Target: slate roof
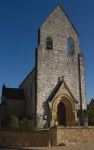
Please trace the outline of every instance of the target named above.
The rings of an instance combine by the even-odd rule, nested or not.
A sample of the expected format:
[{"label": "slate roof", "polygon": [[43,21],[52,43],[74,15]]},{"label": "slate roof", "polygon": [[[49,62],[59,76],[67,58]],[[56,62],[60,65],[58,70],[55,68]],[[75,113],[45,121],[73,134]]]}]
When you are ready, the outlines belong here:
[{"label": "slate roof", "polygon": [[36,67],[34,67],[31,71],[25,78],[21,83],[19,86],[20,87],[31,75],[36,71]]},{"label": "slate roof", "polygon": [[24,91],[23,89],[15,88],[7,88],[4,86],[3,85],[2,92],[2,96],[3,96],[7,99],[14,99],[21,100],[25,100],[25,96]]}]

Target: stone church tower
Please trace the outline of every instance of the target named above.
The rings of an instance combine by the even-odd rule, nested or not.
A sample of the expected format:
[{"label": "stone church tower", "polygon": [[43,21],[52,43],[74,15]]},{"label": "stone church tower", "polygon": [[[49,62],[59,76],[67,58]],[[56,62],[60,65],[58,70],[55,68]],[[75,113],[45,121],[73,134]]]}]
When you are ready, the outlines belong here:
[{"label": "stone church tower", "polygon": [[86,89],[85,84],[84,69],[83,56],[80,52],[79,43],[79,36],[75,28],[66,14],[59,4],[56,8],[46,20],[40,28],[39,33],[38,46],[36,50],[36,56],[35,66],[33,70],[29,74],[20,85],[19,88],[6,88],[6,86],[3,86],[2,91],[2,103],[0,106],[0,117],[10,115],[25,116],[29,116],[39,129],[40,128],[51,126],[54,126],[55,124],[64,125],[64,126],[73,124],[74,122],[79,120],[77,114],[78,110],[86,110]]},{"label": "stone church tower", "polygon": [[55,125],[55,122],[62,125],[66,125],[72,122],[77,120],[77,112],[80,108],[85,109],[86,109],[86,91],[84,73],[83,56],[80,52],[79,45],[79,36],[75,28],[66,14],[59,4],[56,8],[47,19],[40,28],[39,35],[39,44],[37,50],[37,60],[36,64],[37,70],[37,93],[36,99],[37,97],[36,116],[37,126],[40,127],[46,126],[47,123],[51,125]]}]

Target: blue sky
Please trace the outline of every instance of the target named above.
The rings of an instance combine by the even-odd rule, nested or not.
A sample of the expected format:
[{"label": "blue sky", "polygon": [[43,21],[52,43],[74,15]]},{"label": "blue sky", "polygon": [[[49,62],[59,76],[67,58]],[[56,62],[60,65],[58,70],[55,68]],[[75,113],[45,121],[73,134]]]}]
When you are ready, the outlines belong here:
[{"label": "blue sky", "polygon": [[91,98],[94,97],[94,64],[94,0],[40,0],[0,0],[0,94],[1,92],[2,84],[5,83],[7,87],[17,87],[26,76],[32,69],[34,65],[35,48],[37,47],[37,32],[39,28],[45,20],[55,8],[58,2],[60,3],[68,15],[72,22],[76,28],[80,36],[80,48],[82,53],[84,53],[85,61],[85,71],[87,100],[90,101]]}]

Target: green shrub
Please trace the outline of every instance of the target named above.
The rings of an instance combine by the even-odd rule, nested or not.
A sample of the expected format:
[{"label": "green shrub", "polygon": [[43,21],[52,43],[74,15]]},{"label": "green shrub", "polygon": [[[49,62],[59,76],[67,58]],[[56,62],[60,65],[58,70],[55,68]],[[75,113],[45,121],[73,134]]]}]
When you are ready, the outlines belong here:
[{"label": "green shrub", "polygon": [[29,119],[25,117],[24,117],[21,122],[21,124],[22,128],[27,129],[31,129],[32,127],[32,121]]},{"label": "green shrub", "polygon": [[89,110],[88,113],[88,123],[90,126],[94,126],[94,110]]},{"label": "green shrub", "polygon": [[19,128],[19,120],[17,116],[10,116],[9,119],[9,128],[14,128],[12,129]]},{"label": "green shrub", "polygon": [[3,119],[1,124],[2,126],[2,127],[11,129],[15,129],[19,128],[19,120],[17,116],[10,116],[8,117],[7,117]]}]

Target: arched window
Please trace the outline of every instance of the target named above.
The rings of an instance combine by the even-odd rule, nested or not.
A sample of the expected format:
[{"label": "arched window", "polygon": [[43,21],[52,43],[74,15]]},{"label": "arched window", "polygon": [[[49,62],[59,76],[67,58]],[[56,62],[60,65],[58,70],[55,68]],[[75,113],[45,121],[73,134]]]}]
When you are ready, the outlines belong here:
[{"label": "arched window", "polygon": [[47,37],[46,40],[46,48],[49,49],[53,49],[53,41],[51,37]]},{"label": "arched window", "polygon": [[73,53],[74,51],[74,42],[73,38],[69,37],[67,43],[68,41],[67,45],[68,43],[68,53]]}]

